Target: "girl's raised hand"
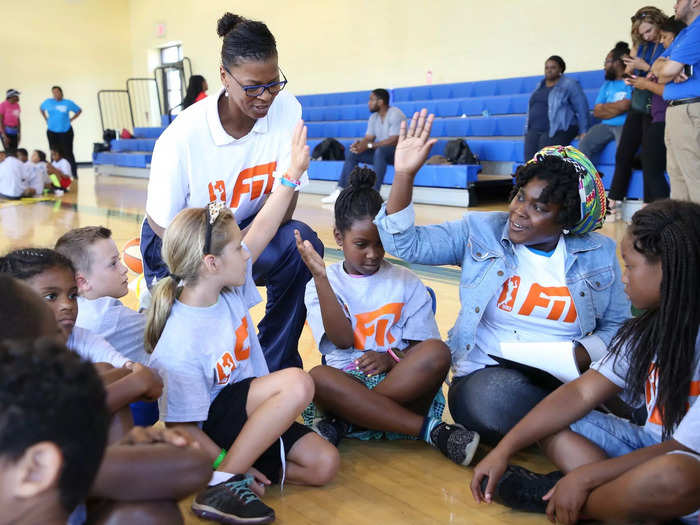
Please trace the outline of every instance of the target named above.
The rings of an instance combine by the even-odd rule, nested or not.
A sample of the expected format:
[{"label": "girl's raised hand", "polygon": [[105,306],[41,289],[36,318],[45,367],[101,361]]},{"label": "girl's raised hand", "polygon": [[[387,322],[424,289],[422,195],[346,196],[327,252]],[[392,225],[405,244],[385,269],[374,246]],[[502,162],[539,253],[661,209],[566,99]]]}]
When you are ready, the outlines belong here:
[{"label": "girl's raised hand", "polygon": [[423,108],[420,113],[416,112],[413,116],[408,127],[406,121],[402,121],[398,142],[396,149],[394,163],[395,172],[412,176],[414,176],[426,160],[433,145],[437,142],[436,138],[430,139],[430,132],[434,118],[433,114],[428,115],[427,109]]},{"label": "girl's raised hand", "polygon": [[324,261],[308,240],[302,240],[299,230],[294,229],[294,234],[297,248],[304,262],[313,276],[314,277],[326,277],[326,269]]},{"label": "girl's raised hand", "polygon": [[291,144],[291,157],[289,169],[287,174],[290,179],[297,181],[308,168],[310,160],[310,150],[307,144],[307,128],[304,124],[303,120],[299,120],[293,132]]}]

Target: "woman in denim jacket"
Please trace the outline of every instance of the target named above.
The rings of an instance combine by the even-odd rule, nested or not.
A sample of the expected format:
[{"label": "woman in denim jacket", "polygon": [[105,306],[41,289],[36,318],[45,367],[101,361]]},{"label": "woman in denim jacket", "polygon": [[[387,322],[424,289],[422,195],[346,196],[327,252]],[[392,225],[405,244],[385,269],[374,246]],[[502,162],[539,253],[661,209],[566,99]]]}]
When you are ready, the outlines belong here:
[{"label": "woman in denim jacket", "polygon": [[563,75],[567,65],[560,56],[554,55],[545,60],[545,78],[538,84],[529,101],[528,114],[525,127],[524,159],[529,160],[541,148],[551,145],[567,145],[578,135],[585,133],[589,126],[589,109],[586,97],[580,84],[577,80]]},{"label": "woman in denim jacket", "polygon": [[[553,377],[538,369],[491,358],[482,348],[498,338],[499,326],[487,326],[487,319],[512,291],[507,285],[520,269],[518,253],[524,261],[523,248],[543,255],[538,261],[544,269],[553,264],[547,255],[559,250],[565,290],[557,289],[564,298],[539,294],[536,300],[551,302],[540,305],[539,316],[513,315],[524,341],[554,341],[561,332],[563,316],[576,315],[576,322],[568,326],[571,336],[560,336],[560,340],[575,342],[577,363],[582,372],[593,361],[602,358],[611,339],[631,310],[623,289],[615,242],[610,238],[590,232],[602,225],[605,212],[605,193],[600,178],[590,161],[575,148],[558,146],[545,149],[518,171],[514,193],[508,212],[469,212],[460,220],[429,226],[415,226],[412,194],[413,178],[425,159],[435,139],[428,140],[432,120],[423,109],[420,118],[415,114],[409,130],[402,129],[395,162],[395,176],[389,199],[375,219],[385,250],[410,262],[434,265],[460,265],[462,269],[460,288],[461,310],[448,338],[454,375],[449,393],[449,409],[455,421],[480,434],[482,441],[493,445],[542,399],[560,384]],[[557,316],[557,309],[562,315],[547,328],[547,320]]]}]

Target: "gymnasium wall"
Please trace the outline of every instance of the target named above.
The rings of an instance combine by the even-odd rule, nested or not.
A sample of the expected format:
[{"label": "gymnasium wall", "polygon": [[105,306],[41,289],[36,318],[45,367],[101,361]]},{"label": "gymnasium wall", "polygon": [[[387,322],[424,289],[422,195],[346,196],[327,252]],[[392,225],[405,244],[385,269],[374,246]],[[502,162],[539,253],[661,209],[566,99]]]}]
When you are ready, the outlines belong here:
[{"label": "gymnasium wall", "polygon": [[73,124],[75,135],[75,156],[78,161],[92,161],[92,143],[101,140],[101,129],[96,94],[99,89],[107,87],[123,88],[126,79],[131,73],[131,42],[129,20],[129,0],[22,0],[3,7],[3,21],[0,39],[1,58],[0,63],[0,99],[4,100],[5,91],[11,87],[22,92],[20,99],[22,128],[21,147],[28,149],[42,149],[48,153],[48,142],[46,138],[46,125],[38,110],[42,101],[51,96],[51,85],[61,85],[65,97],[73,100],[83,109],[83,113]]},{"label": "gymnasium wall", "polygon": [[[215,31],[217,18],[227,10],[266,22],[277,39],[281,66],[290,81],[289,88],[296,94],[425,84],[427,70],[431,70],[433,83],[540,74],[545,58],[553,54],[562,55],[571,71],[602,68],[604,56],[620,38],[629,42],[630,16],[643,4],[638,0],[587,0],[578,2],[557,0],[440,0],[436,2],[417,0],[314,0],[243,2],[212,0],[169,0],[167,11],[158,0],[134,0],[130,5],[134,73],[147,73],[149,52],[168,41],[182,41],[185,55],[191,58],[194,72],[205,75],[212,90],[220,85],[218,71],[220,43]],[[155,38],[156,23],[165,23],[167,32],[164,38]],[[673,0],[664,0],[657,5],[672,14]]]}]

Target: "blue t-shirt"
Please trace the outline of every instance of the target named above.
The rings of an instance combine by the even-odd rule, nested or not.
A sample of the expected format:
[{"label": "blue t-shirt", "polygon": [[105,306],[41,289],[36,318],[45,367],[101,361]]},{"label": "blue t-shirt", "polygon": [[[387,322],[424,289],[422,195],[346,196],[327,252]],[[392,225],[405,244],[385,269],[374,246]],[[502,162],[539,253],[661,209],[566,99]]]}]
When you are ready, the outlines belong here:
[{"label": "blue t-shirt", "polygon": [[700,97],[700,17],[698,17],[687,27],[680,32],[676,37],[669,48],[662,56],[666,57],[676,62],[693,66],[693,73],[686,82],[679,83],[670,82],[665,86],[663,97],[666,100],[675,100],[689,98]]},{"label": "blue t-shirt", "polygon": [[48,98],[41,104],[40,109],[48,112],[48,130],[57,133],[67,132],[71,128],[70,117],[70,112],[77,113],[82,109],[70,99],[63,99],[58,101],[53,98]]},{"label": "blue t-shirt", "polygon": [[[603,103],[618,102],[618,101],[631,98],[632,87],[627,85],[623,80],[615,80],[611,81],[605,81],[600,89],[594,104],[595,105]],[[624,113],[612,118],[603,120],[602,123],[612,126],[619,126],[623,125],[626,119],[627,113]]]}]

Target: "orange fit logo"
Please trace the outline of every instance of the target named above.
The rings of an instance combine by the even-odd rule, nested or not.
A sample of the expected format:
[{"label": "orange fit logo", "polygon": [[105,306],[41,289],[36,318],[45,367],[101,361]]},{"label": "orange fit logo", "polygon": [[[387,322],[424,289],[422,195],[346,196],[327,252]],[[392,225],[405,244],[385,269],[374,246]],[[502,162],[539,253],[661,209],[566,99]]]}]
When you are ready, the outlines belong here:
[{"label": "orange fit logo", "polygon": [[365,349],[366,339],[373,336],[378,347],[384,347],[388,344],[392,344],[397,340],[389,333],[391,328],[397,323],[400,318],[404,303],[390,303],[374,311],[355,315],[357,323],[354,333],[354,345],[356,349],[361,350]]},{"label": "orange fit logo", "polygon": [[[227,206],[236,209],[240,204],[243,196],[248,195],[251,201],[257,199],[262,195],[271,193],[274,183],[274,172],[276,168],[276,162],[271,162],[242,170],[238,175],[236,179],[230,201]],[[227,202],[227,192],[225,182],[220,180],[208,184],[210,201],[218,201]]]},{"label": "orange fit logo", "polygon": [[[533,282],[524,301],[517,313],[524,316],[537,315],[541,317],[546,311],[546,318],[550,320],[572,323],[577,320],[577,311],[567,286],[557,286],[547,287]],[[498,308],[507,312],[513,311],[518,293],[520,288],[521,280],[519,276],[513,276],[505,282],[497,302]]]},{"label": "orange fit logo", "polygon": [[236,339],[234,349],[235,360],[230,352],[225,352],[219,359],[216,364],[215,368],[217,379],[217,384],[226,384],[232,372],[237,368],[237,364],[249,358],[250,354],[250,348],[248,344],[248,325],[247,318],[244,317],[240,326],[235,331],[235,335]]},{"label": "orange fit logo", "polygon": [[[662,413],[657,404],[658,394],[657,389],[659,370],[654,362],[650,366],[649,371],[645,385],[645,399],[648,413],[650,414],[649,418],[649,422],[663,426],[663,420]],[[700,380],[696,381],[691,381],[688,397],[695,397],[700,396]],[[689,408],[689,404],[686,404],[686,412]]]}]

